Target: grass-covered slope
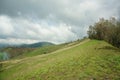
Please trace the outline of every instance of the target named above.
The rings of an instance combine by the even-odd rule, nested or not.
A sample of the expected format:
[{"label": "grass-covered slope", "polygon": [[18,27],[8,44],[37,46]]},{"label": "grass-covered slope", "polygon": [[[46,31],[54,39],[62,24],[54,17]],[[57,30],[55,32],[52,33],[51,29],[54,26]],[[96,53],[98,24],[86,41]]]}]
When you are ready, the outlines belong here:
[{"label": "grass-covered slope", "polygon": [[[24,55],[19,56],[19,58],[28,57],[30,57],[44,54],[48,54],[57,50],[66,48],[77,44],[84,40],[83,38],[83,40],[79,40],[72,42],[61,44],[57,45],[53,45],[41,47],[34,50],[30,52],[26,52],[22,54]],[[17,56],[17,58],[18,58],[18,57]]]},{"label": "grass-covered slope", "polygon": [[[7,47],[9,48],[5,48],[0,50],[1,54],[2,55],[3,55],[3,57],[2,58],[4,58],[4,57],[5,56],[1,53],[5,53],[7,54],[9,59],[12,59],[22,55],[26,53],[28,53],[32,51],[36,50],[36,48],[23,48],[11,47]],[[1,60],[2,60],[2,59],[1,59]]]},{"label": "grass-covered slope", "polygon": [[[56,46],[52,43],[48,42],[37,42],[39,43],[28,44],[24,44],[20,45],[16,44],[17,45],[13,44],[9,45],[10,44],[7,45],[6,43],[6,47],[2,47],[2,45],[0,44],[2,48],[0,48],[0,61],[7,60],[15,58],[16,58],[20,57],[18,58],[25,57],[27,56],[22,56],[28,53],[30,53],[35,50],[39,50],[37,49],[41,48],[39,49],[44,48],[48,46]],[[35,54],[38,55],[40,54]],[[5,58],[6,57],[8,58]]]},{"label": "grass-covered slope", "polygon": [[[59,49],[60,49],[74,45],[78,44],[79,43],[85,39],[81,39],[83,40],[79,40],[72,42],[66,43],[57,45],[53,45],[52,43],[48,45],[45,45],[43,42],[39,43],[41,44],[43,43],[44,45],[44,46],[36,48],[29,48],[31,47],[27,48],[26,46],[26,48],[21,46],[22,47],[11,47],[0,49],[0,61],[2,61],[8,59],[8,60],[11,59],[16,59],[20,58],[18,59],[22,58],[35,56],[43,54],[47,54],[55,51]],[[38,44],[38,43],[34,43],[36,44],[32,44],[34,45]],[[5,59],[6,55],[8,58]]]},{"label": "grass-covered slope", "polygon": [[49,54],[45,54],[32,57],[28,57],[23,59],[14,60],[2,62],[1,63],[0,80],[120,80],[120,51],[107,43],[103,41],[91,40],[86,40],[76,45],[70,46],[56,51]]}]

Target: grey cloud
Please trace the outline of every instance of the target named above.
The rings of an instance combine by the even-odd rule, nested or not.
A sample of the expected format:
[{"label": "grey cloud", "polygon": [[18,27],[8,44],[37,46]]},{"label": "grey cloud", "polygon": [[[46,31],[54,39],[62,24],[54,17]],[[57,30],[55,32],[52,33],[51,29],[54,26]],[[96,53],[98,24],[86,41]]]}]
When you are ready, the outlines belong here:
[{"label": "grey cloud", "polygon": [[[68,30],[68,34],[65,35],[69,35],[67,36],[65,36],[59,40],[54,34],[56,34],[56,32],[52,33],[48,33],[51,34],[45,38],[44,36],[44,41],[45,40],[47,40],[51,36],[54,38],[54,42],[55,40],[59,42],[70,40],[74,40],[73,39],[76,35],[78,39],[86,35],[86,31],[87,31],[89,25],[94,23],[96,21],[101,17],[109,18],[111,16],[115,16],[118,18],[120,18],[120,0],[0,0],[0,16],[4,16],[2,15],[8,16],[7,18],[11,20],[9,22],[8,20],[9,25],[12,25],[7,28],[12,30],[8,34],[6,29],[8,25],[5,25],[2,27],[0,28],[6,30],[6,32],[4,31],[0,33],[0,38],[4,38],[4,39],[8,38],[25,39],[42,40],[43,37],[37,37],[36,38],[37,34],[42,36],[43,33],[41,32],[45,29],[48,30],[52,29],[49,27],[54,26],[55,30],[57,28],[59,28],[60,24],[64,24],[67,25],[63,27],[67,27],[70,26],[72,30]],[[71,33],[75,35],[74,37],[70,35],[69,34],[70,33],[71,35]],[[33,27],[37,25],[39,26],[37,27]],[[0,25],[4,25],[3,24],[0,23]],[[59,33],[57,36],[59,36],[60,32]],[[6,26],[6,28],[2,28],[5,27]],[[53,30],[52,30],[50,31],[55,31]],[[67,38],[68,36],[70,37],[68,38]],[[66,40],[64,39],[66,37]],[[38,29],[43,29],[41,30]],[[44,35],[45,36],[45,32]],[[26,33],[27,32],[29,33]],[[27,34],[24,34],[25,33]]]},{"label": "grey cloud", "polygon": [[[31,16],[38,15],[36,16],[40,18],[38,19],[45,19],[47,18],[51,20],[50,14],[51,15],[53,15],[54,19],[52,20],[60,21],[64,22],[68,24],[76,25],[80,26],[85,21],[87,22],[90,21],[89,19],[101,17],[105,15],[106,16],[105,14],[110,15],[108,16],[114,15],[116,16],[118,12],[120,6],[119,3],[120,1],[118,0],[90,0],[92,1],[86,0],[55,0],[1,0],[0,5],[0,13],[2,14],[6,14],[10,16],[18,17],[21,13],[22,16],[26,16],[27,15]],[[92,4],[90,3],[92,2],[99,6],[101,8],[98,8]],[[87,2],[91,2],[87,4],[86,4]],[[83,19],[84,19],[86,20],[82,20]],[[89,5],[90,4],[92,5]],[[113,5],[114,4],[116,5]],[[101,14],[103,15],[100,15]]]},{"label": "grey cloud", "polygon": [[41,41],[46,41],[58,43],[61,43],[77,39],[77,37],[72,31],[71,33],[70,27],[65,24],[61,23],[62,24],[57,24],[57,28],[55,25],[50,25],[46,22],[44,21],[40,21],[40,24],[38,20],[38,22],[34,22],[28,19],[22,18],[11,18],[7,16],[0,16],[0,21],[2,21],[2,24],[0,24],[0,40],[1,38],[4,42],[6,38],[6,41],[15,40],[13,41],[17,40],[15,41],[23,40],[27,41],[29,40],[34,41],[32,40]]}]

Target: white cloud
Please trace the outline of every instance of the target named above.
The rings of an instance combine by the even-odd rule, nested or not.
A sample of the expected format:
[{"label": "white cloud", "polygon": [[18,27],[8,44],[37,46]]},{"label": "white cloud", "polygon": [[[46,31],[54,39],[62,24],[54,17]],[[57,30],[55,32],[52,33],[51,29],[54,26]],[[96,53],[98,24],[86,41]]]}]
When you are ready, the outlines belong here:
[{"label": "white cloud", "polygon": [[0,39],[0,43],[15,44],[25,44],[23,43],[27,44],[39,42],[38,40],[34,40],[26,39],[21,39],[13,38],[9,38],[7,39]]},{"label": "white cloud", "polygon": [[8,35],[12,33],[13,32],[13,28],[11,24],[11,19],[10,19],[6,16],[0,16],[0,32],[1,34],[0,35]]},{"label": "white cloud", "polygon": [[89,26],[90,25],[97,21],[100,17],[108,18],[112,16],[119,17],[120,9],[120,0],[0,0],[0,38],[3,42],[3,38],[7,43],[7,39],[10,42],[12,39],[14,43],[14,40],[20,42],[21,39],[23,42],[27,42],[29,39],[31,43],[32,40],[39,41],[51,41],[56,43],[60,43],[69,41],[73,40],[77,38],[82,38],[82,37],[87,35],[87,30]]},{"label": "white cloud", "polygon": [[[70,28],[72,26],[69,26],[65,24],[61,23],[62,24],[53,25],[49,25],[47,22],[41,21],[43,23],[39,23],[39,20],[38,23],[34,22],[33,22],[30,20],[23,18],[12,18],[5,16],[0,16],[2,24],[0,24],[1,25],[3,25],[0,28],[0,34],[2,34],[2,35],[0,36],[2,36],[6,36],[7,37],[2,39],[2,37],[1,37],[0,41],[1,42],[7,42],[14,43],[12,42],[18,43],[16,42],[20,43],[24,43],[22,42],[28,43],[38,41],[47,41],[57,43],[61,43],[77,39],[77,36],[72,32]],[[7,22],[7,25],[4,24]],[[5,34],[3,35],[3,32]]]}]

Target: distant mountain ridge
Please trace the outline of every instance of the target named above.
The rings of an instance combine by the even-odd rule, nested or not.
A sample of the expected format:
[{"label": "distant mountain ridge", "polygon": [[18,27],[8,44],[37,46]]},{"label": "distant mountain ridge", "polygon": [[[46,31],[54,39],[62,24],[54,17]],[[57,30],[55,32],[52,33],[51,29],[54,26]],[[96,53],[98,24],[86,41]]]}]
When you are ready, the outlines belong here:
[{"label": "distant mountain ridge", "polygon": [[10,44],[4,43],[0,43],[0,48],[12,47],[25,48],[34,48],[46,46],[51,45],[55,45],[53,43],[49,42],[36,42],[38,43],[28,44],[20,44],[22,45],[18,44]]},{"label": "distant mountain ridge", "polygon": [[46,46],[53,45],[55,44],[48,42],[37,42],[39,43],[28,44],[24,44],[17,47],[28,48],[34,48]]}]

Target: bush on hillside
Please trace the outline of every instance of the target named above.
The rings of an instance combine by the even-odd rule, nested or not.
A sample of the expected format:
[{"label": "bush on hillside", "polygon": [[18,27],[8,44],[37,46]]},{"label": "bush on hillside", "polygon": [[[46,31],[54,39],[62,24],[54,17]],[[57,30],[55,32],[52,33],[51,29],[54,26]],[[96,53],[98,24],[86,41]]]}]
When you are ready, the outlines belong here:
[{"label": "bush on hillside", "polygon": [[120,21],[117,20],[113,17],[111,18],[108,20],[107,20],[103,18],[101,18],[98,22],[93,25],[89,26],[88,35],[90,39],[93,39],[104,40],[108,42],[114,46],[118,47],[119,49],[120,47]]}]

